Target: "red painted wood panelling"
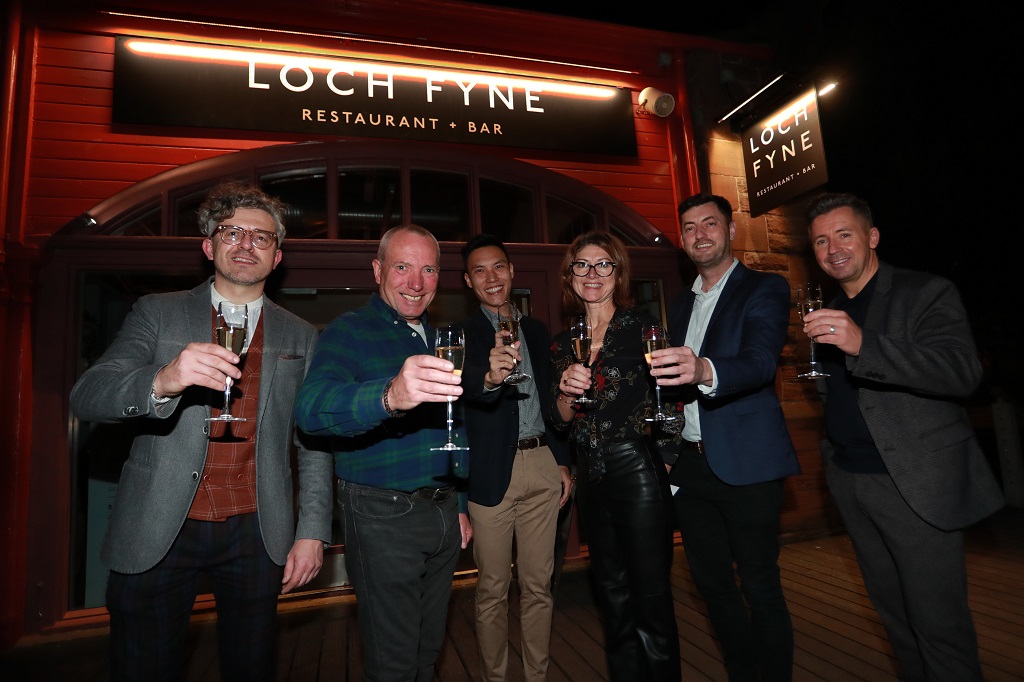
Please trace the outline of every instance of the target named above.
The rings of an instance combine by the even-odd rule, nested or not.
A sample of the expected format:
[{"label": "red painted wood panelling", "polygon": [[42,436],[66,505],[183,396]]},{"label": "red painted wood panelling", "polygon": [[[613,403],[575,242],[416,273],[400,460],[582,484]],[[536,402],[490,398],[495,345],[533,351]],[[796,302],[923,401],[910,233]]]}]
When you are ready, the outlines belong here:
[{"label": "red painted wood panelling", "polygon": [[[114,37],[42,30],[40,40],[25,211],[25,234],[43,239],[81,213],[120,190],[170,168],[238,150],[299,141],[287,136],[260,136],[260,140],[213,137],[224,132],[211,130],[211,137],[194,137],[195,132],[183,128],[179,137],[161,129],[159,137],[135,130],[120,130],[111,126]],[[596,158],[578,155],[546,160],[543,152],[516,155],[521,159],[564,174],[593,186],[628,205],[673,239],[677,233],[667,120],[637,114],[638,154],[636,159]]]}]

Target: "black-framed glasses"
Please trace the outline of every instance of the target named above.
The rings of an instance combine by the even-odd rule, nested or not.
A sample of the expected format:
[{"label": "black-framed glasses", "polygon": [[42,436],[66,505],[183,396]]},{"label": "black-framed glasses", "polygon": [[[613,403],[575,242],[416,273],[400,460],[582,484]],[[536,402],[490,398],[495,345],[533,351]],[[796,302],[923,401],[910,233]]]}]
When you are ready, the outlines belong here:
[{"label": "black-framed glasses", "polygon": [[257,229],[248,229],[237,226],[229,225],[220,225],[215,228],[215,233],[219,234],[221,241],[226,244],[233,245],[240,244],[247,235],[252,245],[256,248],[261,249],[267,249],[273,246],[277,241],[277,237],[276,233]]},{"label": "black-framed glasses", "polygon": [[578,277],[584,277],[588,276],[591,270],[595,270],[599,277],[607,277],[611,275],[616,267],[616,263],[609,261],[603,261],[593,264],[581,260],[575,261],[571,264],[571,269],[574,275]]}]

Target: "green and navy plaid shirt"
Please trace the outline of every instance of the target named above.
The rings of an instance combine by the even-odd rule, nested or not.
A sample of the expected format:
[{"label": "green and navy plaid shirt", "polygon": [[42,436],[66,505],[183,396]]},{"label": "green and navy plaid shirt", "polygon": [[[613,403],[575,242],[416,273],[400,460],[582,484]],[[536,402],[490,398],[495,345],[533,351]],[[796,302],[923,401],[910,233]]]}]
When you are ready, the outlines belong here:
[{"label": "green and navy plaid shirt", "polygon": [[[368,305],[340,316],[322,332],[308,372],[296,400],[296,426],[309,434],[333,436],[336,475],[352,483],[410,492],[421,487],[439,487],[456,482],[451,473],[450,452],[430,450],[446,441],[446,403],[425,403],[398,417],[390,417],[382,405],[382,392],[387,381],[395,376],[408,356],[433,352],[433,331],[422,317],[429,345],[400,315],[375,293]],[[460,420],[456,416],[456,428],[465,442]]]}]

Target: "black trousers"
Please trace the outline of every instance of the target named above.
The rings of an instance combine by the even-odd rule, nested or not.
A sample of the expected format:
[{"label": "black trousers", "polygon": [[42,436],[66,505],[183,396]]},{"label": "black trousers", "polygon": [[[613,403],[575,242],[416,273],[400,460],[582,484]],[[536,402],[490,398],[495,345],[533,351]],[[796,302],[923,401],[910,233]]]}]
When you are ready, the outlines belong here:
[{"label": "black trousers", "polygon": [[136,681],[141,682],[182,680],[186,656],[186,635],[200,575],[205,574],[212,578],[217,608],[217,626],[221,679],[225,681],[275,680],[276,674],[276,609],[284,569],[271,560],[264,547],[257,513],[234,516],[223,523],[187,520],[168,553],[154,568],[139,574],[110,573],[107,589],[107,606],[110,613],[111,679],[116,682]]},{"label": "black trousers", "polygon": [[[678,637],[670,577],[673,551],[672,542],[673,529],[671,501],[665,467],[655,456],[652,448],[643,440],[602,445],[606,474],[596,480],[580,479],[577,494],[586,539],[589,546],[592,571],[604,620],[607,654],[611,679],[617,682],[680,680],[681,672]],[[589,470],[583,461],[581,471]]]},{"label": "black trousers", "polygon": [[693,580],[707,606],[710,621],[720,642],[730,682],[784,682],[792,678],[794,640],[791,620],[783,592],[779,567],[779,519],[783,498],[783,482],[779,480],[740,486],[727,485],[711,471],[705,455],[695,447],[683,447],[671,474],[671,482],[680,487],[674,498],[677,519]]}]

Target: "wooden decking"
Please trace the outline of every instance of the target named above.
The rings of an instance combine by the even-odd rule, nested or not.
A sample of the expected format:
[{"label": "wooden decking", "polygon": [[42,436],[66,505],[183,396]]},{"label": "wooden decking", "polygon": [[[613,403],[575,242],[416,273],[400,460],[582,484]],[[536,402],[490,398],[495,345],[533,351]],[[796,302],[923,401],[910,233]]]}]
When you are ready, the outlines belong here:
[{"label": "wooden decking", "polygon": [[[893,658],[880,622],[867,599],[848,536],[837,536],[785,545],[781,557],[782,575],[795,629],[795,681],[897,680]],[[1024,510],[1006,510],[969,532],[968,572],[971,604],[978,633],[985,679],[991,682],[1024,680]],[[348,596],[314,607],[282,609],[278,679],[284,682],[343,682],[361,680],[360,642],[352,599]],[[590,591],[586,561],[567,566],[557,590],[548,679],[552,682],[585,682],[607,680],[600,621]],[[0,680],[16,682],[107,680],[105,635],[91,635],[19,647],[0,655]],[[684,680],[727,680],[701,600],[696,596],[682,550],[677,548],[673,576]],[[473,580],[458,582],[452,600],[445,648],[438,663],[437,678],[443,682],[478,680],[480,676],[473,625]],[[219,681],[213,621],[203,620],[192,625],[187,682]],[[510,681],[522,680],[519,639],[516,632],[518,611],[512,604]]]}]

